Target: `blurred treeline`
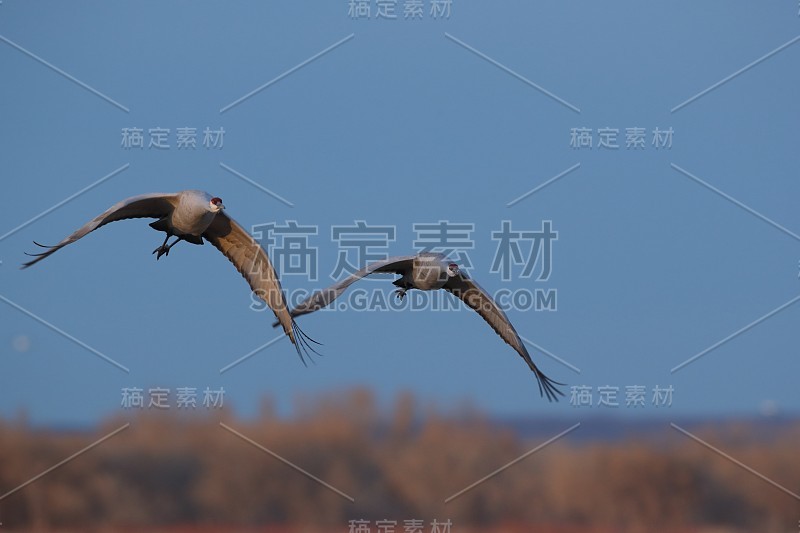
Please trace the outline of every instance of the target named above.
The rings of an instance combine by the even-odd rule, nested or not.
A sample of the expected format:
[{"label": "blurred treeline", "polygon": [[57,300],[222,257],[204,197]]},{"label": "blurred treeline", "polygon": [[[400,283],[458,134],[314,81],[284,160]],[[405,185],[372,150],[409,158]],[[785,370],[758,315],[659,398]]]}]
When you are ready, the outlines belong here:
[{"label": "blurred treeline", "polygon": [[[421,408],[409,394],[399,397],[391,408],[380,410],[369,390],[359,389],[304,401],[293,419],[280,418],[267,401],[256,419],[238,420],[225,410],[190,413],[180,411],[124,413],[126,417],[107,421],[90,433],[32,429],[22,422],[0,422],[0,496],[128,422],[126,429],[0,501],[0,531],[348,531],[349,520],[368,519],[374,532],[378,519],[396,520],[395,532],[404,532],[404,519],[424,519],[426,532],[432,519],[452,521],[451,531],[711,531],[798,532],[800,501],[702,445],[668,427],[658,435],[612,442],[588,442],[565,438],[539,450],[447,504],[444,500],[548,439],[523,440],[509,428],[491,422],[469,408],[445,414]],[[755,438],[747,425],[728,424],[723,428],[692,428],[692,432],[792,492],[800,494],[800,424],[790,424],[771,439]],[[223,427],[221,422],[354,498],[354,503],[291,468]]]}]

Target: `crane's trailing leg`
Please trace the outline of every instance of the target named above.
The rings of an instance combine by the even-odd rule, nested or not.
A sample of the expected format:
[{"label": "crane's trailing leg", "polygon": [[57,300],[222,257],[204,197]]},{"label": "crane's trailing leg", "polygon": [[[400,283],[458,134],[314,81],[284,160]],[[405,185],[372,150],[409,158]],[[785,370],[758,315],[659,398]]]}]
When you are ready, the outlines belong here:
[{"label": "crane's trailing leg", "polygon": [[400,278],[392,283],[399,288],[395,291],[394,291],[399,300],[403,300],[408,290],[414,287],[403,278]]},{"label": "crane's trailing leg", "polygon": [[157,261],[163,255],[168,255],[171,248],[183,239],[179,236],[174,242],[167,246],[167,241],[171,236],[168,232],[163,244],[152,252],[153,254],[157,254]]},{"label": "crane's trailing leg", "polygon": [[158,253],[157,257],[157,261],[163,255],[168,253],[169,249],[166,245],[169,238],[171,234],[167,233],[164,241],[163,244],[152,252],[153,254]]}]

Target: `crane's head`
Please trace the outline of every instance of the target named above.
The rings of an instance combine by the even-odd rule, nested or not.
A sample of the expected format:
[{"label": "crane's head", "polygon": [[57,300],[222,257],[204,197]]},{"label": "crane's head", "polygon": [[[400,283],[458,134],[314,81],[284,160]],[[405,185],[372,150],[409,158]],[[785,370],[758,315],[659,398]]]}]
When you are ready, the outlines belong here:
[{"label": "crane's head", "polygon": [[457,276],[460,272],[458,265],[455,263],[450,263],[447,269],[447,273],[448,277],[453,277]]},{"label": "crane's head", "polygon": [[209,207],[212,212],[216,213],[224,209],[225,207],[222,202],[222,199],[218,197],[214,197],[210,200],[209,205]]}]

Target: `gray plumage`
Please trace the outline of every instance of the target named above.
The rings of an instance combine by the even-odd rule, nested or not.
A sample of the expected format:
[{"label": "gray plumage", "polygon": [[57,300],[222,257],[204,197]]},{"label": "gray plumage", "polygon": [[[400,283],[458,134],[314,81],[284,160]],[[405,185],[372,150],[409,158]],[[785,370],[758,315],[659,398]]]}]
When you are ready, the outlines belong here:
[{"label": "gray plumage", "polygon": [[[292,340],[302,360],[309,340],[297,326],[289,312],[279,279],[265,251],[251,235],[225,213],[221,199],[199,190],[186,190],[175,193],[154,193],[135,196],[119,202],[87,223],[54,246],[45,246],[34,243],[48,250],[38,254],[29,254],[36,258],[24,264],[21,268],[28,268],[66,246],[107,224],[116,221],[135,218],[157,218],[150,226],[167,234],[164,243],[153,251],[159,260],[162,255],[168,255],[171,248],[181,240],[200,245],[206,240],[226,256],[242,275],[255,293],[269,305],[286,334]],[[167,242],[171,236],[178,237],[169,246]]]},{"label": "gray plumage", "polygon": [[356,281],[373,273],[392,273],[402,275],[392,283],[398,287],[397,293],[401,299],[409,289],[430,290],[443,289],[455,295],[471,308],[480,314],[496,333],[520,355],[537,378],[540,390],[550,401],[557,400],[557,395],[564,395],[556,386],[561,384],[550,379],[534,364],[527,349],[506,315],[486,291],[465,273],[461,271],[455,263],[450,263],[443,254],[424,252],[416,255],[398,256],[372,263],[329,287],[313,293],[289,312],[294,317],[313,312],[328,306]]}]

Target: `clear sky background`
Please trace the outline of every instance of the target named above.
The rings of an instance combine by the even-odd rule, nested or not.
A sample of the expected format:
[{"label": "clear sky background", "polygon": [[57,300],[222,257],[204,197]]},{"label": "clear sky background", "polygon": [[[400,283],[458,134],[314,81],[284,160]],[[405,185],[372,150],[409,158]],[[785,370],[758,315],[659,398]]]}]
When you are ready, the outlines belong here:
[{"label": "clear sky background", "polygon": [[[247,417],[257,412],[262,396],[271,395],[281,413],[290,413],[295,398],[362,385],[373,387],[384,404],[406,389],[441,408],[467,402],[492,415],[585,417],[599,412],[628,417],[797,415],[800,411],[798,342],[800,303],[792,304],[673,373],[675,367],[800,295],[800,252],[798,119],[800,115],[800,7],[796,0],[773,2],[473,2],[453,0],[448,18],[433,18],[426,0],[422,20],[404,19],[404,0],[396,2],[396,20],[383,18],[351,17],[347,0],[319,2],[28,2],[4,0],[0,4],[0,173],[3,183],[0,244],[0,417],[24,412],[37,425],[89,424],[118,413],[122,387],[225,387],[227,403]],[[291,221],[319,227],[308,243],[318,250],[319,277],[282,275],[287,292],[327,286],[340,249],[331,239],[331,227],[360,221],[397,227],[396,240],[381,250],[395,256],[414,252],[414,224],[442,221],[474,224],[471,274],[488,290],[557,290],[557,311],[512,309],[508,313],[520,334],[568,363],[569,367],[530,346],[533,359],[552,378],[566,383],[567,398],[554,405],[540,398],[534,377],[516,354],[472,311],[326,312],[302,318],[302,329],[325,344],[315,364],[303,367],[288,340],[281,340],[221,374],[220,370],[277,336],[271,313],[253,312],[247,284],[213,247],[182,243],[158,263],[150,253],[163,239],[142,220],[114,223],[23,272],[17,268],[35,241],[53,244],[117,201],[139,193],[201,188],[223,198],[229,214],[245,226]],[[517,265],[509,281],[490,271],[503,219],[519,230],[538,230],[545,219],[558,231],[550,279],[523,278]],[[569,401],[570,386],[603,387],[618,387],[619,408],[575,407]],[[126,373],[14,307],[34,314],[130,369]],[[624,408],[626,386],[646,386],[648,402],[640,409]],[[121,147],[123,127],[145,130],[145,149]],[[651,390],[655,385],[675,388],[670,409],[651,405]],[[176,129],[197,127],[197,149],[177,150]],[[148,148],[150,128],[169,128],[168,149]],[[202,130],[225,129],[223,148],[202,147]],[[626,128],[645,128],[645,148],[626,149]],[[570,146],[573,128],[591,129],[593,148]],[[124,169],[24,227],[18,227],[125,165]],[[653,129],[673,130],[672,147],[653,147]],[[617,149],[599,147],[601,128],[617,129]],[[229,167],[289,202],[291,207],[222,167]],[[389,296],[393,287],[385,280],[362,283]],[[222,109],[288,71],[286,75],[232,108]],[[512,202],[576,165],[580,166],[509,207]],[[102,94],[98,95],[39,61],[32,54]]]}]

